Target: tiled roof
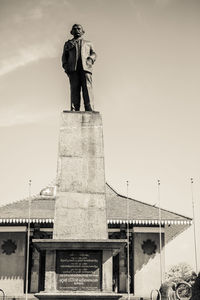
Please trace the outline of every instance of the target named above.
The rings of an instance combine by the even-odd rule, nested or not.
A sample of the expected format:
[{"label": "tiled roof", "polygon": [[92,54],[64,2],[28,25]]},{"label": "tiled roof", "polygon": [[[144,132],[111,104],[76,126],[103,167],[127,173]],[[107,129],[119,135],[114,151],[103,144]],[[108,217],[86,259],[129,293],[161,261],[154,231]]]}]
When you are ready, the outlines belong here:
[{"label": "tiled roof", "polygon": [[[106,193],[107,213],[107,217],[108,223],[122,223],[127,221],[128,219],[130,223],[141,224],[158,224],[159,218],[159,211],[158,207],[129,198],[127,198],[117,193],[106,183]],[[54,216],[55,196],[47,196],[43,193],[36,196],[32,197],[30,203],[31,203],[30,216],[32,222],[53,222]],[[28,219],[29,213],[28,207],[29,207],[29,199],[25,199],[1,207],[0,212],[0,223],[26,223]],[[191,219],[187,217],[162,209],[161,210],[161,216],[162,220],[166,225],[171,223],[176,224],[191,224]]]},{"label": "tiled roof", "polygon": [[[142,223],[150,223],[147,221],[152,221],[156,224],[159,219],[159,211],[158,207],[136,200],[123,196],[117,193],[107,184],[106,187],[107,209],[107,215],[109,222],[113,222],[115,220],[131,220],[135,223],[140,220],[145,222]],[[171,221],[174,223],[188,222],[188,225],[191,221],[191,219],[187,217],[181,215],[161,208],[161,218],[163,222],[167,223]]]}]

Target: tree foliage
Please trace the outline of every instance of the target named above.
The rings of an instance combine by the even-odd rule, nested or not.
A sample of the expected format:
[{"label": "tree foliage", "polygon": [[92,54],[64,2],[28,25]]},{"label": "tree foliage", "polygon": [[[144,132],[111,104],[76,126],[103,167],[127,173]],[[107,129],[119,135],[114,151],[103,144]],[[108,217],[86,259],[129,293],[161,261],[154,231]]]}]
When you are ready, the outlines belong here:
[{"label": "tree foliage", "polygon": [[167,281],[169,281],[180,282],[181,280],[184,281],[189,281],[192,275],[193,271],[190,265],[186,263],[183,262],[176,265],[174,265],[166,272],[165,276]]}]

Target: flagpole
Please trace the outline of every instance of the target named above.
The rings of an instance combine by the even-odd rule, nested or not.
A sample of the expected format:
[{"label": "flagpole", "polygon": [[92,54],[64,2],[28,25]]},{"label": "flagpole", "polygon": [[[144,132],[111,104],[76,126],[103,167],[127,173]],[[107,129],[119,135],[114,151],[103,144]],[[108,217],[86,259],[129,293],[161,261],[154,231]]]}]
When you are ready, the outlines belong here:
[{"label": "flagpole", "polygon": [[197,249],[196,236],[196,232],[195,211],[194,195],[193,188],[193,184],[194,182],[192,177],[191,180],[191,191],[192,205],[193,221],[193,226],[194,242],[194,246],[195,262],[196,274],[198,274],[198,270],[197,255]]},{"label": "flagpole", "polygon": [[127,286],[128,300],[130,300],[130,259],[129,242],[129,202],[128,198],[129,190],[129,181],[126,181],[127,187],[127,194],[126,198],[127,202]]},{"label": "flagpole", "polygon": [[25,294],[25,300],[27,300],[28,296],[28,278],[29,264],[29,260],[30,244],[30,215],[31,199],[31,186],[32,182],[33,181],[29,180],[29,190],[28,207],[28,218],[27,235],[27,243],[26,260],[26,277]]},{"label": "flagpole", "polygon": [[160,190],[160,180],[158,180],[158,197],[159,213],[159,239],[160,255],[160,274],[161,286],[163,282],[163,276],[162,271],[163,273],[162,266],[162,252],[161,254],[162,250],[162,226],[161,222],[162,223],[161,211],[161,207]]}]

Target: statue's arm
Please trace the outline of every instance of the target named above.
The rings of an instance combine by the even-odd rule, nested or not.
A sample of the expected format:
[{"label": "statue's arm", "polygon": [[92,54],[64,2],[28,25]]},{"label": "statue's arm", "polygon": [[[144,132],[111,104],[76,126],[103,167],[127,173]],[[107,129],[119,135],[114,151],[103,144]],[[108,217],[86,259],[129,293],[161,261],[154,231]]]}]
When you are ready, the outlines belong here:
[{"label": "statue's arm", "polygon": [[68,51],[66,51],[66,43],[65,43],[62,56],[62,67],[66,70],[67,61],[68,55]]},{"label": "statue's arm", "polygon": [[97,55],[92,44],[91,43],[90,50],[90,58],[91,58],[93,63],[94,63],[97,57]]}]

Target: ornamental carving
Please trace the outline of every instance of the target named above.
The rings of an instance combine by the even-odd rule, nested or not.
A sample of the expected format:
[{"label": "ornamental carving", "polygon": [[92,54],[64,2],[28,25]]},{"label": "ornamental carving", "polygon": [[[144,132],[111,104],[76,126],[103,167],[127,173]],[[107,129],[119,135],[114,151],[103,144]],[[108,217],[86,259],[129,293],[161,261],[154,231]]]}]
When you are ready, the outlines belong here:
[{"label": "ornamental carving", "polygon": [[149,239],[146,240],[146,242],[145,240],[141,246],[142,250],[143,248],[143,253],[148,255],[152,255],[156,253],[157,246],[156,246],[155,242]]},{"label": "ornamental carving", "polygon": [[6,240],[8,241],[4,241],[1,247],[3,251],[1,252],[4,253],[7,255],[10,255],[16,251],[17,247],[16,243],[10,239]]}]

